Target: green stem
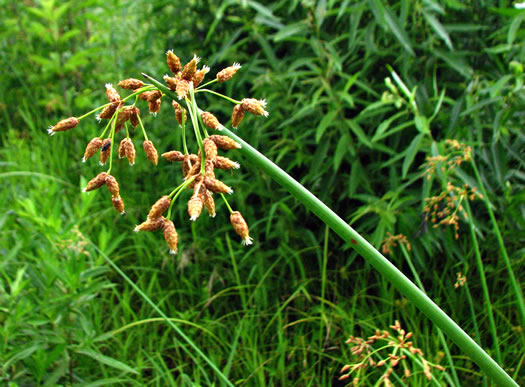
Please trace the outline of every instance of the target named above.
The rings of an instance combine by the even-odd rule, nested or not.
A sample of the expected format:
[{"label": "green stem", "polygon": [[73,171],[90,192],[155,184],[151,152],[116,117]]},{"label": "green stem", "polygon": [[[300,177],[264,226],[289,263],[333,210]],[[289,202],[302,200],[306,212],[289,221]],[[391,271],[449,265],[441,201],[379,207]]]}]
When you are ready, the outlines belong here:
[{"label": "green stem", "polygon": [[220,193],[222,194],[220,194],[228,209],[231,215],[232,212],[233,214],[233,211],[230,205],[229,204],[229,203],[224,194]]},{"label": "green stem", "polygon": [[185,155],[187,155],[189,154],[186,141],[185,128],[186,121],[185,116],[186,118],[185,109],[181,106],[180,106],[182,111],[181,118],[182,136],[183,147],[184,149]]},{"label": "green stem", "polygon": [[220,93],[216,92],[212,90],[206,89],[199,89],[195,91],[198,92],[207,92],[215,95],[225,99],[235,104],[241,104],[242,102],[231,98]]},{"label": "green stem", "polygon": [[191,102],[186,99],[192,122],[194,129],[195,134],[201,153],[201,174],[204,175],[205,171],[205,150],[204,152],[202,137],[200,133],[198,116],[197,107],[194,94],[194,90],[191,82],[189,91]]},{"label": "green stem", "polygon": [[489,200],[488,194],[484,186],[475,162],[472,155],[471,162],[475,176],[479,186],[479,188],[483,196],[483,200],[487,209],[493,228],[504,263],[508,272],[512,288],[516,298],[521,319],[522,325],[525,325],[525,305],[522,291],[517,281],[504,244],[503,238],[499,229],[498,224],[492,209],[492,205]]},{"label": "green stem", "polygon": [[137,114],[137,117],[141,128],[145,139],[146,141],[150,141],[149,140],[144,127],[141,119],[139,114]]},{"label": "green stem", "polygon": [[79,117],[78,116],[78,120],[81,120],[86,117],[106,107],[107,106],[112,104],[111,102],[100,106]]},{"label": "green stem", "polygon": [[[226,128],[222,127],[223,134],[227,135],[241,144],[240,152],[256,167],[266,173],[302,203],[345,241],[349,242],[356,251],[388,280],[456,343],[488,376],[492,377],[495,383],[501,386],[518,386],[516,382],[472,339],[423,292],[366,240],[328,207],[315,196],[283,170],[234,133]],[[147,75],[149,80],[171,98],[178,98],[171,90],[161,83]]]},{"label": "green stem", "polygon": [[184,190],[196,177],[197,176],[193,176],[187,180],[174,189],[174,190],[167,196],[171,198],[173,195],[173,197],[170,204],[166,218],[169,219],[171,218],[171,214],[172,208],[175,202],[178,197]]},{"label": "green stem", "polygon": [[211,84],[218,82],[218,80],[216,77],[215,79],[208,82],[204,84],[199,86],[198,88],[197,86],[197,90],[201,89]]},{"label": "green stem", "polygon": [[476,262],[480,276],[480,278],[484,300],[486,307],[487,317],[488,315],[490,329],[493,341],[493,345],[496,353],[496,359],[500,364],[502,361],[499,346],[499,342],[496,329],[489,292],[485,275],[485,272],[481,256],[478,242],[476,237],[471,210],[467,199],[464,204],[469,220],[468,222],[474,250],[475,254]]},{"label": "green stem", "polygon": [[111,137],[110,149],[109,164],[107,172],[107,174],[110,174],[112,166],[113,154],[114,143],[114,139],[116,123],[120,109],[117,109],[112,119],[112,123],[110,135]]}]

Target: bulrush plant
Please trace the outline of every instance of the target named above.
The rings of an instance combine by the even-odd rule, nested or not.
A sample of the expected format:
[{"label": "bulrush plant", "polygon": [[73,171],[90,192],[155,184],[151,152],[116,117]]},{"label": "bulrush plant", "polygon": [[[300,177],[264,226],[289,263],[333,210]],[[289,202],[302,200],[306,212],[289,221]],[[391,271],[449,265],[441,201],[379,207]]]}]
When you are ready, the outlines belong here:
[{"label": "bulrush plant", "polygon": [[[134,164],[136,153],[129,127],[140,128],[143,138],[143,147],[147,158],[155,167],[158,162],[158,153],[154,144],[148,138],[137,103],[141,100],[147,102],[149,112],[155,115],[160,111],[163,99],[169,99],[179,126],[183,149],[167,151],[161,155],[167,162],[180,163],[182,182],[167,195],[162,195],[152,206],[144,222],[136,226],[135,231],[162,231],[171,253],[177,252],[178,238],[174,223],[170,220],[173,204],[186,189],[192,192],[187,203],[190,221],[197,221],[204,208],[212,218],[216,213],[214,194],[224,201],[230,215],[230,221],[234,230],[242,239],[243,244],[248,245],[252,243],[247,223],[239,211],[234,211],[224,195],[233,193],[233,189],[219,179],[215,171],[238,169],[240,164],[218,153],[237,148],[240,154],[282,186],[352,247],[428,317],[489,375],[498,385],[513,386],[517,385],[503,369],[443,311],[434,302],[364,238],[308,190],[275,164],[232,131],[225,127],[213,113],[199,108],[196,99],[198,93],[207,93],[220,97],[233,104],[231,121],[234,128],[239,128],[246,113],[264,117],[268,115],[265,101],[252,98],[237,100],[207,88],[210,84],[228,82],[242,66],[237,63],[219,71],[214,79],[203,83],[205,77],[210,70],[206,65],[199,68],[200,59],[195,55],[184,67],[176,54],[168,50],[166,56],[171,75],[164,75],[164,83],[146,74],[142,74],[149,83],[132,78],[120,81],[117,86],[132,92],[123,99],[111,84],[106,85],[107,103],[77,118],[73,117],[63,120],[48,129],[50,134],[74,129],[85,118],[96,113],[99,120],[108,120],[100,135],[89,141],[82,161],[87,160],[100,151],[100,164],[109,163],[108,171],[100,173],[89,182],[86,191],[97,189],[105,185],[110,192],[113,205],[118,212],[124,213],[124,204],[116,178],[111,174],[113,162],[116,135],[124,129],[124,138],[119,144],[118,156]],[[234,386],[211,360],[160,310],[110,258],[97,249],[106,260],[165,320],[177,333],[216,373],[220,379],[228,385]],[[190,152],[186,140],[186,133],[188,125],[192,129],[197,145],[196,152]],[[404,239],[400,238],[390,241],[404,244]]]},{"label": "bulrush plant", "polygon": [[[166,56],[168,66],[172,74],[163,76],[170,89],[177,94],[177,99],[170,102],[182,137],[183,151],[171,150],[162,154],[163,159],[171,163],[180,163],[183,178],[181,183],[168,194],[163,196],[153,204],[144,222],[136,226],[134,231],[163,231],[170,253],[177,253],[178,237],[174,223],[170,220],[172,207],[183,191],[188,190],[193,191],[187,203],[187,207],[190,221],[196,221],[204,208],[212,218],[216,216],[215,195],[219,196],[225,203],[230,213],[230,221],[234,230],[241,238],[244,245],[252,244],[247,223],[240,212],[233,210],[224,194],[232,194],[234,190],[216,176],[216,170],[231,170],[240,168],[239,163],[219,154],[219,150],[224,151],[241,148],[240,144],[227,136],[209,133],[208,129],[219,131],[222,125],[213,113],[199,110],[196,102],[195,95],[202,92],[207,92],[223,98],[234,104],[232,115],[232,123],[235,128],[239,126],[246,112],[267,117],[266,102],[248,97],[238,101],[203,87],[216,83],[223,83],[231,79],[240,68],[240,64],[236,63],[218,72],[215,79],[199,87],[210,69],[207,65],[198,69],[199,58],[195,55],[184,67],[173,51],[167,51]],[[99,112],[96,116],[98,121],[107,120],[105,127],[100,135],[91,139],[87,145],[81,161],[85,162],[99,152],[101,166],[109,160],[108,171],[100,173],[88,182],[83,192],[95,190],[105,185],[110,192],[113,206],[119,213],[125,214],[125,207],[117,180],[111,173],[113,162],[116,135],[124,128],[125,132],[116,153],[120,159],[126,158],[131,166],[135,164],[136,150],[130,134],[130,127],[135,128],[140,127],[143,137],[143,149],[148,160],[156,167],[159,158],[157,150],[153,142],[148,139],[147,132],[141,118],[141,111],[137,105],[140,100],[147,102],[149,112],[155,115],[160,111],[162,99],[170,98],[155,86],[133,78],[120,80],[117,86],[132,93],[123,99],[111,83],[106,84],[107,103],[79,117],[69,117],[48,128],[49,134],[70,130],[76,127],[82,119]],[[186,139],[186,130],[189,117],[197,145],[196,152],[190,153]],[[125,103],[133,100],[132,104]]]}]

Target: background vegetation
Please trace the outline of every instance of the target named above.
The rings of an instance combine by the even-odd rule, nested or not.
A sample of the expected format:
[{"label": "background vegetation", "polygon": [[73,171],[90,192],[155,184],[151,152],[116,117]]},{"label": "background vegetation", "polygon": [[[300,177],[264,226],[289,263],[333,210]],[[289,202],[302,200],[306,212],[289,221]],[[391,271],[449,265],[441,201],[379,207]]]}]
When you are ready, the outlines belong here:
[{"label": "background vegetation", "polygon": [[[45,129],[65,116],[78,115],[104,102],[104,83],[139,76],[142,71],[161,76],[167,71],[164,52],[172,48],[185,62],[196,52],[215,72],[237,60],[244,67],[222,90],[233,97],[267,98],[270,115],[266,120],[247,117],[237,133],[300,181],[379,248],[389,235],[405,234],[412,248],[394,247],[388,257],[411,278],[418,279],[429,295],[520,383],[524,383],[525,334],[511,282],[486,206],[489,200],[519,285],[525,280],[525,159],[523,66],[525,62],[525,11],[513,8],[511,1],[402,0],[330,1],[187,1],[160,0],[18,1],[0,0],[0,120],[1,125],[0,204],[0,381],[14,385],[220,385],[216,375],[200,358],[186,355],[176,334],[137,293],[106,263],[101,252],[109,257],[169,316],[236,385],[337,385],[341,366],[357,362],[345,341],[350,335],[367,337],[399,320],[429,361],[445,366],[445,371],[431,371],[440,385],[490,384],[450,341],[442,342],[436,328],[346,245],[280,187],[241,159],[242,169],[224,180],[235,189],[233,204],[249,222],[256,246],[244,249],[231,229],[225,207],[219,205],[216,219],[203,218],[190,226],[183,201],[173,216],[180,238],[179,255],[170,256],[161,236],[131,232],[157,197],[168,192],[181,178],[179,170],[163,161],[154,169],[141,152],[133,169],[119,161],[114,167],[128,211],[120,218],[100,193],[80,194],[80,187],[100,170],[97,163],[80,163],[85,144],[100,131],[95,121],[84,122],[72,132],[49,137]],[[432,227],[423,214],[426,198],[439,195],[449,184],[483,188],[487,194],[469,203],[469,219],[460,218],[458,239],[453,227]],[[144,118],[151,137],[161,152],[181,146],[171,107],[165,103],[159,116]],[[472,159],[449,171],[438,168],[430,181],[423,176],[429,156],[454,155],[445,140],[456,140],[472,148]],[[205,105],[227,125],[232,106],[212,98]],[[360,378],[363,385],[373,385],[383,373],[372,367]],[[407,385],[427,385],[421,367],[416,365]],[[458,271],[467,277],[466,285],[455,288]],[[395,79],[396,74],[407,87],[408,97]],[[485,293],[481,273],[487,278]]]}]

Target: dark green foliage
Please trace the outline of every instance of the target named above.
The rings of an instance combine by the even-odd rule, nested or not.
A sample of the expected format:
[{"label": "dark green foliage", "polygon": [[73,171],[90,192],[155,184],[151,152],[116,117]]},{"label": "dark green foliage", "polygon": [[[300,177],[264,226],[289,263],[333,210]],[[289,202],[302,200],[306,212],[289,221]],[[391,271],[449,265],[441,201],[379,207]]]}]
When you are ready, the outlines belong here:
[{"label": "dark green foliage", "polygon": [[[233,382],[243,385],[335,385],[341,366],[354,361],[345,341],[350,334],[366,337],[399,319],[429,360],[443,364],[447,371],[433,373],[443,385],[453,384],[453,375],[435,327],[318,220],[296,203],[293,197],[241,159],[241,170],[223,180],[236,190],[231,202],[247,219],[256,247],[243,248],[232,231],[224,205],[219,203],[217,217],[189,223],[183,194],[172,216],[179,232],[180,250],[176,258],[169,256],[161,234],[131,233],[134,225],[144,220],[150,205],[180,182],[181,171],[162,160],[154,170],[139,149],[141,134],[136,132],[137,164],[132,168],[118,160],[113,167],[128,211],[122,218],[112,211],[108,192],[81,194],[79,187],[101,170],[95,160],[80,162],[85,145],[101,128],[91,117],[72,131],[49,137],[45,129],[65,116],[81,114],[105,102],[104,84],[147,72],[161,77],[166,71],[164,51],[173,48],[185,63],[196,52],[215,72],[237,61],[244,65],[235,77],[217,89],[236,98],[267,98],[269,118],[246,116],[237,133],[292,175],[379,248],[388,233],[406,235],[411,244],[410,263],[398,246],[389,258],[412,279],[411,263],[429,295],[492,355],[496,357],[468,224],[474,224],[492,304],[503,367],[523,385],[524,326],[484,201],[471,201],[472,219],[461,221],[458,240],[450,227],[433,228],[422,216],[425,198],[439,194],[449,182],[480,188],[470,163],[464,163],[452,173],[437,173],[431,182],[422,177],[425,158],[445,154],[445,139],[455,139],[470,146],[519,284],[525,282],[525,160],[523,68],[525,61],[524,11],[513,8],[510,1],[401,0],[333,1],[100,1],[0,1],[0,121],[1,128],[0,195],[0,381],[17,385],[65,385],[98,382],[102,385],[219,385],[216,375],[197,357],[187,357],[177,336],[134,291],[109,267],[81,233],[103,250],[180,327]],[[145,105],[139,105],[149,134],[161,152],[182,147],[171,107],[165,101],[158,118],[148,117]],[[448,342],[459,381],[478,385],[483,380],[476,367]],[[227,126],[232,107],[223,100],[198,100]],[[454,289],[457,271],[466,274],[469,286]],[[412,379],[413,385],[427,385],[421,373]],[[378,374],[363,379],[373,386]]]}]

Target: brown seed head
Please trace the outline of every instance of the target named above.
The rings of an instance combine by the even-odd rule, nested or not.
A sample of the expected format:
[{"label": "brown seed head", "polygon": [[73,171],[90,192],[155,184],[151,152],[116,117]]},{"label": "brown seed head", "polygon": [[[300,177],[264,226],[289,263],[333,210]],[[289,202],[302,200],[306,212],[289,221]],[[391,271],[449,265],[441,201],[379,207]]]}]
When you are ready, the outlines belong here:
[{"label": "brown seed head", "polygon": [[246,98],[241,101],[242,105],[242,108],[246,111],[251,113],[255,115],[261,115],[267,117],[269,113],[265,110],[266,105],[266,101],[264,100],[259,100],[250,98]]},{"label": "brown seed head", "polygon": [[118,126],[122,127],[123,124],[130,119],[132,115],[136,114],[135,107],[133,106],[126,106],[120,110],[117,117],[116,126]]},{"label": "brown seed head", "polygon": [[128,140],[128,138],[123,138],[125,139],[122,139],[119,145],[118,151],[118,155],[119,159],[121,159],[125,157],[125,147]]},{"label": "brown seed head", "polygon": [[195,221],[200,215],[202,211],[203,206],[203,202],[201,196],[200,198],[200,194],[195,196],[191,196],[193,197],[188,201],[188,212],[190,216],[190,221]]},{"label": "brown seed head", "polygon": [[128,139],[128,140],[125,145],[125,150],[124,148],[126,158],[127,158],[130,165],[134,165],[135,162],[136,152],[134,145],[131,139]]},{"label": "brown seed head", "polygon": [[160,111],[161,103],[162,100],[160,98],[158,99],[148,101],[148,104],[149,112],[155,115]]},{"label": "brown seed head", "polygon": [[177,55],[176,56],[172,50],[170,50],[166,52],[167,59],[167,63],[170,69],[170,71],[174,74],[176,74],[182,69],[180,59]]},{"label": "brown seed head", "polygon": [[164,195],[153,204],[148,214],[148,218],[157,218],[161,216],[169,207],[171,203],[171,199],[166,195]]},{"label": "brown seed head", "polygon": [[215,193],[225,193],[232,194],[233,192],[232,188],[231,188],[219,180],[211,178],[206,176],[204,179],[204,183],[207,189]]},{"label": "brown seed head", "polygon": [[206,160],[210,160],[213,161],[217,156],[217,146],[214,141],[208,138],[207,138],[203,140],[203,146],[206,158]]},{"label": "brown seed head", "polygon": [[125,212],[125,206],[123,201],[121,197],[119,196],[112,196],[112,202],[113,206],[120,214],[124,214]]},{"label": "brown seed head", "polygon": [[184,99],[188,93],[189,91],[190,82],[189,81],[184,79],[180,79],[177,84],[176,87],[176,93],[179,99]]},{"label": "brown seed head", "polygon": [[151,91],[146,91],[140,94],[139,93],[139,98],[145,101],[149,101],[158,99],[162,97],[162,92],[161,94],[160,90],[155,90]]},{"label": "brown seed head", "polygon": [[163,78],[165,82],[172,91],[176,91],[177,85],[180,79],[180,78],[175,77],[171,77],[166,74],[166,75],[163,76]]},{"label": "brown seed head", "polygon": [[110,82],[105,85],[106,89],[106,94],[108,98],[109,102],[120,102],[121,98],[119,94]]},{"label": "brown seed head", "polygon": [[109,105],[108,105],[102,109],[101,113],[98,114],[96,118],[99,122],[102,119],[110,119],[113,115],[119,106],[121,102],[116,102]]},{"label": "brown seed head", "polygon": [[195,162],[197,163],[192,164],[192,165],[188,172],[186,176],[186,178],[190,177],[199,173],[201,168],[201,164],[200,161]]},{"label": "brown seed head", "polygon": [[222,70],[217,74],[217,78],[218,82],[225,82],[233,77],[237,71],[242,67],[239,63],[234,63],[233,65],[226,68]]},{"label": "brown seed head", "polygon": [[69,118],[59,121],[56,125],[48,127],[48,133],[49,135],[53,135],[57,132],[62,131],[66,131],[74,128],[78,125],[79,121],[79,119],[75,117],[69,117]]},{"label": "brown seed head", "polygon": [[83,192],[93,191],[91,190],[97,189],[104,185],[107,174],[106,172],[101,172],[96,176],[89,181],[87,185],[83,190]]},{"label": "brown seed head", "polygon": [[247,224],[240,212],[234,211],[230,216],[230,220],[233,227],[235,231],[243,240],[243,245],[249,245],[253,243],[253,239],[249,235],[249,229]]},{"label": "brown seed head", "polygon": [[166,221],[167,220],[163,217],[160,217],[156,218],[149,218],[144,222],[139,225],[137,225],[134,229],[135,232],[144,231],[155,231],[161,229]]},{"label": "brown seed head", "polygon": [[111,151],[111,138],[107,138],[102,141],[102,144],[100,150],[100,162],[99,160],[100,165],[104,165],[108,158],[109,158]]},{"label": "brown seed head", "polygon": [[139,125],[139,120],[138,116],[140,115],[140,110],[138,107],[134,106],[130,116],[130,121],[131,125],[135,128]]},{"label": "brown seed head", "polygon": [[170,220],[166,220],[163,225],[164,237],[170,249],[170,254],[177,254],[178,236],[175,227],[172,221]]},{"label": "brown seed head", "polygon": [[127,78],[129,79],[121,80],[118,84],[118,86],[124,89],[133,90],[143,87],[145,85],[143,81],[137,79],[131,78]]},{"label": "brown seed head", "polygon": [[181,78],[182,78],[188,81],[191,81],[197,69],[197,64],[199,63],[200,59],[200,58],[195,55],[194,56],[191,61],[187,63],[184,67],[182,71]]},{"label": "brown seed head", "polygon": [[120,196],[119,193],[119,185],[117,181],[114,176],[107,174],[106,178],[105,179],[105,183],[108,189],[112,195],[117,197]]},{"label": "brown seed head", "polygon": [[156,166],[158,163],[158,154],[156,149],[152,141],[148,140],[143,143],[144,150],[148,159]]},{"label": "brown seed head", "polygon": [[220,156],[217,156],[214,161],[214,164],[216,168],[225,170],[238,169],[240,168],[240,164],[228,158]]},{"label": "brown seed head", "polygon": [[232,126],[233,128],[237,128],[239,124],[240,124],[244,117],[245,112],[242,106],[242,104],[239,104],[234,106],[232,116]]},{"label": "brown seed head", "polygon": [[214,162],[211,160],[206,160],[205,163],[205,176],[215,179],[214,166]]},{"label": "brown seed head", "polygon": [[168,151],[170,152],[166,152],[161,155],[163,157],[168,161],[170,162],[179,161],[183,161],[185,155],[179,151]]},{"label": "brown seed head", "polygon": [[86,147],[82,162],[86,161],[91,157],[99,150],[102,145],[102,141],[99,137],[95,137],[90,141]]},{"label": "brown seed head", "polygon": [[218,120],[212,113],[208,112],[202,112],[201,117],[205,126],[212,129],[217,130],[221,130],[219,121]]},{"label": "brown seed head", "polygon": [[241,144],[238,143],[229,137],[228,136],[216,135],[213,135],[209,136],[210,141],[211,140],[216,144],[218,148],[225,150],[236,149],[241,148]]},{"label": "brown seed head", "polygon": [[185,109],[179,104],[174,100],[172,100],[172,105],[175,111],[175,115],[178,123],[182,126],[182,119],[184,113],[184,121],[187,122],[187,114]]},{"label": "brown seed head", "polygon": [[211,192],[206,189],[205,188],[201,194],[200,193],[204,206],[211,217],[215,217],[216,215],[215,205],[213,197],[211,193]]},{"label": "brown seed head", "polygon": [[192,79],[193,85],[195,87],[197,87],[203,80],[206,74],[209,72],[210,68],[207,66],[203,66],[203,68],[195,72],[195,73]]}]

